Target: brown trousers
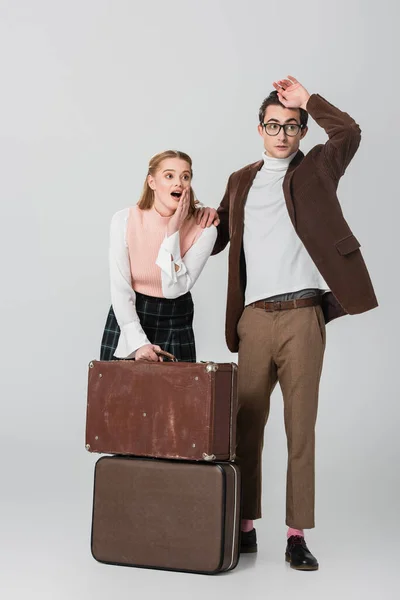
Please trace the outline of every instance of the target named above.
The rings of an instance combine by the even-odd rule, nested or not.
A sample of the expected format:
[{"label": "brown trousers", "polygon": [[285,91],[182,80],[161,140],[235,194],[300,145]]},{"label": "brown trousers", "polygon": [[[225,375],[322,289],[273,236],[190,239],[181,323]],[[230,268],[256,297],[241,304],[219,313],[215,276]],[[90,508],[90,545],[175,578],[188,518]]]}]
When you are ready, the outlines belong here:
[{"label": "brown trousers", "polygon": [[241,467],[243,487],[243,519],[256,519],[261,517],[261,473],[264,430],[269,414],[270,396],[278,380],[282,391],[284,404],[284,416],[288,453],[286,500],[286,524],[290,527],[301,529],[314,527],[315,430],[318,402],[318,393],[325,346],[325,324],[321,306],[310,307],[270,312],[258,308],[246,307],[238,324],[238,334],[240,339],[239,354],[238,387],[239,400],[237,461]]}]

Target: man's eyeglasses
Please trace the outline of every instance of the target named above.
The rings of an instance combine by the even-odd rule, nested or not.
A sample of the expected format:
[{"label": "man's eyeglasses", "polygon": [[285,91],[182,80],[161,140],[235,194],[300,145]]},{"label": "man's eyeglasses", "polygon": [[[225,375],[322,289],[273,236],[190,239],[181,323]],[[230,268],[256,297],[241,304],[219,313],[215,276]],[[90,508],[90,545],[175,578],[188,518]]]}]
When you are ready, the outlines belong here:
[{"label": "man's eyeglasses", "polygon": [[278,123],[272,122],[267,123],[262,123],[262,126],[267,134],[271,136],[277,136],[280,132],[282,128],[283,128],[286,135],[290,137],[295,137],[304,126],[293,123],[288,123],[283,125]]}]

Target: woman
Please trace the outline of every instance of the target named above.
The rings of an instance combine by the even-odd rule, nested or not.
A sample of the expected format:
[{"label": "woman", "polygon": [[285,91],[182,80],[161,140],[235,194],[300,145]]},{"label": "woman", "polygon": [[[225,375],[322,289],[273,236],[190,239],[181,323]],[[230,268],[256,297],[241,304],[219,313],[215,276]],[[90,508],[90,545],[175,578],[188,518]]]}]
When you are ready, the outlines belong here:
[{"label": "woman", "polygon": [[112,306],[109,312],[101,344],[101,360],[110,360],[118,358],[134,358],[138,360],[160,361],[157,351],[163,350],[172,353],[181,361],[195,362],[196,358],[194,336],[192,327],[193,315],[193,302],[190,292],[212,251],[217,236],[216,227],[202,228],[209,212],[200,222],[197,205],[191,185],[192,177],[192,160],[187,154],[177,151],[166,151],[155,156],[151,159],[141,198],[136,206],[118,212],[113,216],[111,224],[109,256]]}]

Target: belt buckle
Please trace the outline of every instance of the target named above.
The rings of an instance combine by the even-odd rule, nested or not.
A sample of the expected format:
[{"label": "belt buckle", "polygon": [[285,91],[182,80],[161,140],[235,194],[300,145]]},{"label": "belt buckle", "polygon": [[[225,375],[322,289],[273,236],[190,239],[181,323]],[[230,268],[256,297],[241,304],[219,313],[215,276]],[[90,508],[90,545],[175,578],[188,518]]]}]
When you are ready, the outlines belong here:
[{"label": "belt buckle", "polygon": [[274,301],[273,304],[273,308],[274,310],[278,310],[278,311],[282,309],[282,301]]}]

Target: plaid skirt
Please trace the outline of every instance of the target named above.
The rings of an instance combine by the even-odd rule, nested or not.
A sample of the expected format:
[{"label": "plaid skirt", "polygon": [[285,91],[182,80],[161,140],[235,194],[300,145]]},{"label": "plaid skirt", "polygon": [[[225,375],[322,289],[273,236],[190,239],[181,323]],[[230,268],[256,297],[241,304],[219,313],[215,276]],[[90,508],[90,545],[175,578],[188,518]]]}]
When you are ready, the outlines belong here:
[{"label": "plaid skirt", "polygon": [[[196,362],[196,354],[194,334],[192,327],[194,308],[192,297],[190,292],[175,299],[158,298],[144,295],[136,292],[136,310],[142,327],[147,337],[152,344],[158,345],[164,350],[173,354],[181,362]],[[101,343],[100,360],[115,360],[114,353],[117,347],[120,331],[112,306],[109,311]]]}]

